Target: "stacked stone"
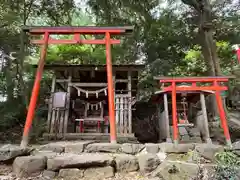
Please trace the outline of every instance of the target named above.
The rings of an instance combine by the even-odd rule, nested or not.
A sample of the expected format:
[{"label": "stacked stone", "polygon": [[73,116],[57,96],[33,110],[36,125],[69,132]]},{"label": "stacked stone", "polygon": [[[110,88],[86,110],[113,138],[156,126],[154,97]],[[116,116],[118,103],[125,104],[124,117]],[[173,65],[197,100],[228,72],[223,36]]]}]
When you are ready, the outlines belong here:
[{"label": "stacked stone", "polygon": [[[157,179],[161,179],[163,176],[165,180],[172,179],[184,179],[196,176],[198,172],[199,168],[190,152],[196,151],[202,158],[208,159],[209,163],[212,162],[215,153],[223,150],[223,147],[214,145],[210,146],[206,144],[180,144],[176,146],[170,143],[152,144],[132,144],[128,143],[122,144],[96,143],[92,141],[82,142],[57,142],[48,144],[31,151],[32,152],[24,150],[16,146],[8,145],[0,148],[0,162],[5,162],[13,159],[13,172],[20,178],[24,177],[39,176],[44,177],[47,179],[52,179],[55,177],[66,179],[101,179],[114,177],[116,172],[119,173],[129,173],[138,171],[145,176],[148,176]],[[176,158],[170,159],[174,156],[180,157],[184,155],[187,156],[187,160],[179,160]]]}]

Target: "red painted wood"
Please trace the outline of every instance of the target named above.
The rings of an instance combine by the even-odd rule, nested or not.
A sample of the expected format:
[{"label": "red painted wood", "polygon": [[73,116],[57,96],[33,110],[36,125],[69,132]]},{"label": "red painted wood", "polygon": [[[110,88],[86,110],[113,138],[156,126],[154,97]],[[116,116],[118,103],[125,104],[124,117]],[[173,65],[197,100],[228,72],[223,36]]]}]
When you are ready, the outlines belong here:
[{"label": "red painted wood", "polygon": [[160,80],[160,83],[166,83],[177,82],[181,83],[188,82],[211,82],[215,81],[224,82],[228,82],[228,78],[208,78],[206,77],[205,79],[199,78],[188,78],[184,77],[184,78],[173,79],[169,78],[170,79],[164,79]]},{"label": "red painted wood", "polygon": [[40,83],[41,81],[44,68],[45,59],[47,51],[49,37],[49,33],[45,33],[44,38],[44,43],[42,46],[41,52],[40,55],[40,59],[38,63],[38,67],[36,72],[34,85],[32,91],[32,93],[29,106],[28,109],[26,120],[24,128],[23,136],[21,144],[22,147],[26,147],[28,143],[28,139],[31,126],[32,126],[32,122],[34,118],[35,110],[38,97],[40,88]]},{"label": "red painted wood", "polygon": [[[179,91],[204,91],[202,90],[208,91],[206,90],[211,91],[223,91],[228,90],[228,87],[224,86],[200,86],[198,87],[190,86],[188,87],[176,87],[176,90]],[[163,90],[166,91],[172,91],[172,87],[170,86],[166,87],[164,87]]]},{"label": "red painted wood", "polygon": [[173,81],[172,86],[172,113],[173,129],[173,138],[175,143],[177,143],[178,139],[178,129],[177,114],[177,110],[176,95],[176,85]]},{"label": "red painted wood", "polygon": [[240,63],[240,48],[239,48],[236,50],[238,62]]},{"label": "red painted wood", "polygon": [[117,138],[116,129],[115,114],[115,110],[114,93],[113,83],[112,66],[111,53],[111,49],[110,38],[111,40],[110,33],[108,32],[106,32],[106,55],[107,73],[108,91],[108,99],[109,113],[110,131],[110,135],[111,141],[112,143],[116,143],[116,136]]},{"label": "red painted wood", "polygon": [[[26,147],[28,142],[29,131],[32,124],[33,119],[35,111],[36,104],[39,92],[40,86],[40,82],[42,74],[44,67],[44,63],[47,51],[48,44],[106,44],[106,59],[107,69],[108,89],[109,107],[110,129],[110,134],[111,142],[116,143],[116,130],[114,102],[114,96],[112,74],[111,49],[111,44],[119,44],[121,40],[115,40],[111,39],[110,34],[125,34],[133,31],[133,27],[87,27],[24,27],[23,30],[33,35],[44,35],[43,39],[39,40],[32,40],[32,44],[39,44],[43,45],[40,58],[33,89],[29,107],[25,125],[24,130],[21,146]],[[83,40],[80,39],[80,34],[101,34],[105,35],[105,39]],[[74,35],[73,39],[58,40],[50,38],[49,36],[55,34],[65,34]]]},{"label": "red painted wood", "polygon": [[[78,39],[80,40],[72,39],[58,39],[60,40],[54,39],[50,39],[48,43],[49,44],[106,44],[106,40],[102,39],[88,40],[84,40],[82,39],[83,40]],[[44,44],[44,40],[31,40],[31,43],[34,44]],[[111,39],[110,42],[110,44],[120,44],[121,42],[122,41],[118,40]]]},{"label": "red painted wood", "polygon": [[[228,144],[229,145],[231,145],[231,140],[228,127],[227,122],[225,111],[224,109],[222,100],[220,95],[221,91],[225,91],[229,88],[220,84],[222,82],[228,82],[228,78],[218,77],[209,78],[207,77],[203,79],[204,78],[189,78],[186,77],[182,78],[176,78],[178,79],[170,78],[165,78],[159,81],[162,83],[168,83],[172,84],[166,87],[162,87],[163,91],[168,92],[172,92],[172,104],[173,134],[173,138],[176,143],[178,136],[178,131],[176,123],[177,123],[177,116],[176,96],[176,92],[199,91],[207,90],[208,91],[215,91],[215,94],[219,112],[219,114],[224,132],[225,137]],[[188,86],[176,86],[176,83],[187,83],[185,82],[190,83],[192,84]],[[197,86],[197,83],[205,83],[207,82],[212,83],[212,85],[204,86]]]}]

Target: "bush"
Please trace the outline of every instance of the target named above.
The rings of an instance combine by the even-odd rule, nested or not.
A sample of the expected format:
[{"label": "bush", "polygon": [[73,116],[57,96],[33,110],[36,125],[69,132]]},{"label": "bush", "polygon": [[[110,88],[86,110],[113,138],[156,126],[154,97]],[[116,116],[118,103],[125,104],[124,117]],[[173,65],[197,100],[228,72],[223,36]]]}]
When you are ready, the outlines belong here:
[{"label": "bush", "polygon": [[218,153],[215,155],[215,159],[217,163],[217,167],[215,169],[215,177],[213,177],[217,180],[224,180],[222,179],[231,180],[237,180],[238,178],[238,172],[240,168],[240,161],[239,157],[232,152],[230,151],[226,151],[224,152]]}]

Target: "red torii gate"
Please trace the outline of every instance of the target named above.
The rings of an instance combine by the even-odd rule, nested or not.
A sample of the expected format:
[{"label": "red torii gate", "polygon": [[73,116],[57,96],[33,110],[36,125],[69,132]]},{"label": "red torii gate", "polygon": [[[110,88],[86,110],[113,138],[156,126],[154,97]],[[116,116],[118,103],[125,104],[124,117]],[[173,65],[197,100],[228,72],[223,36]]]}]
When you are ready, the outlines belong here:
[{"label": "red torii gate", "polygon": [[238,45],[233,45],[233,47],[237,56],[238,63],[240,63],[240,46]]},{"label": "red torii gate", "polygon": [[[116,143],[116,131],[115,114],[114,95],[112,73],[111,46],[111,44],[120,44],[120,40],[111,39],[111,35],[121,35],[133,32],[133,26],[117,27],[96,27],[92,26],[78,27],[34,27],[24,27],[22,31],[29,33],[30,35],[34,35],[43,36],[43,38],[39,40],[34,40],[30,41],[34,44],[38,44],[42,46],[40,54],[40,59],[38,63],[38,67],[36,73],[35,80],[33,88],[27,115],[23,135],[21,145],[22,147],[26,147],[28,143],[29,132],[31,127],[34,116],[37,101],[40,87],[40,83],[42,76],[47,50],[48,44],[105,44],[106,48],[106,61],[107,69],[108,91],[109,110],[110,124],[110,137],[111,143]],[[103,39],[93,39],[89,40],[85,39],[81,39],[81,35],[103,35],[106,37]],[[54,39],[49,35],[74,35],[73,39]]]},{"label": "red torii gate", "polygon": [[[221,97],[221,91],[225,91],[229,89],[227,88],[229,87],[221,85],[222,82],[228,82],[229,77],[178,77],[174,78],[170,77],[159,77],[154,79],[160,80],[160,83],[163,83],[163,87],[162,85],[163,90],[167,92],[171,92],[172,96],[172,110],[173,132],[173,139],[175,144],[179,143],[178,142],[178,129],[177,114],[176,93],[178,91],[186,92],[191,91],[199,91],[204,90],[215,91],[215,95],[221,121],[221,124],[224,131],[224,133],[226,140],[227,145],[231,146],[231,140],[228,127],[226,116],[224,109],[223,103]],[[186,83],[191,85],[189,86],[183,87],[177,85],[181,83]],[[201,86],[200,87],[199,83],[211,83],[211,85]],[[164,88],[164,83],[169,83],[172,84]]]}]

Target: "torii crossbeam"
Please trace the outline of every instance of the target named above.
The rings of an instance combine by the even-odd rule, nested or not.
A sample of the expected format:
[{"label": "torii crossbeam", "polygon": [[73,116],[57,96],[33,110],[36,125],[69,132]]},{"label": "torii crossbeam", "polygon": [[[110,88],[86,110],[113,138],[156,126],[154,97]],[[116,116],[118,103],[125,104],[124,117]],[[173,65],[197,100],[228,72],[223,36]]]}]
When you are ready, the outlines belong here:
[{"label": "torii crossbeam", "polygon": [[[38,27],[23,27],[23,31],[31,35],[38,36],[43,36],[43,38],[39,40],[31,40],[31,43],[35,44],[42,45],[40,55],[40,59],[38,63],[38,67],[36,73],[35,80],[33,88],[27,115],[21,145],[21,147],[26,147],[28,144],[29,132],[31,127],[35,112],[36,105],[39,93],[40,85],[41,80],[44,67],[47,50],[49,44],[79,44],[77,45],[86,44],[105,44],[106,48],[106,61],[107,69],[108,91],[109,110],[110,124],[110,137],[111,143],[116,143],[117,139],[116,134],[115,111],[114,98],[113,82],[112,75],[111,44],[119,44],[120,40],[111,39],[111,35],[122,35],[132,33],[133,29],[133,26],[117,27],[97,27],[93,26],[77,27]],[[81,35],[103,35],[106,37],[103,39],[93,39],[89,40],[85,39],[81,39]],[[50,35],[73,35],[73,39],[53,39]]]}]

